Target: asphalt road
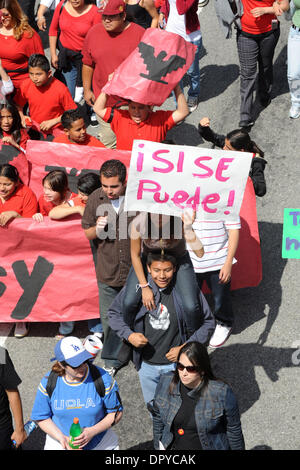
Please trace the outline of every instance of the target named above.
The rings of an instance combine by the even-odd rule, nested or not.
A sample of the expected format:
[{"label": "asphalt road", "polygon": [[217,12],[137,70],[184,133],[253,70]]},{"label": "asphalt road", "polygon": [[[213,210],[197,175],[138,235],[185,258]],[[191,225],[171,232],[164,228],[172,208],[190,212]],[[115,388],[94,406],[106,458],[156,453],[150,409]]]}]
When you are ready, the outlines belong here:
[{"label": "asphalt road", "polygon": [[[274,86],[272,103],[265,109],[257,108],[257,118],[250,135],[265,152],[265,157],[268,162],[265,173],[268,187],[267,194],[262,198],[257,198],[257,212],[261,242],[263,266],[263,280],[258,287],[239,290],[233,293],[233,302],[236,320],[233,333],[224,347],[209,353],[215,373],[231,384],[239,400],[243,430],[247,449],[300,450],[299,438],[300,420],[297,391],[300,387],[300,375],[297,358],[297,343],[300,339],[299,320],[300,303],[299,298],[299,261],[281,259],[282,225],[284,207],[299,207],[299,133],[300,119],[292,121],[288,116],[290,104],[286,74],[286,57],[289,22],[282,18],[280,39],[276,49],[274,64]],[[203,38],[203,55],[201,59],[201,99],[197,110],[190,115],[183,124],[170,131],[168,136],[177,143],[206,147],[197,132],[197,125],[201,117],[209,116],[216,131],[226,133],[238,127],[239,117],[239,70],[235,36],[228,41],[223,38],[215,15],[213,1],[201,11],[201,26]],[[11,334],[7,338],[3,324],[1,341],[8,348],[16,368],[23,381],[20,387],[25,419],[29,418],[39,380],[50,367],[49,360],[53,353],[58,324],[32,324],[29,336],[20,340],[15,339]],[[131,365],[118,372],[117,379],[124,405],[124,417],[116,428],[120,441],[120,448],[124,450],[151,449],[152,443],[151,421],[142,399],[137,373]],[[44,437],[40,431],[35,431],[23,447],[36,450],[42,448]],[[74,333],[83,339],[88,333],[85,323],[78,323]],[[173,108],[172,99],[163,106]],[[89,131],[96,133],[95,127]]]}]

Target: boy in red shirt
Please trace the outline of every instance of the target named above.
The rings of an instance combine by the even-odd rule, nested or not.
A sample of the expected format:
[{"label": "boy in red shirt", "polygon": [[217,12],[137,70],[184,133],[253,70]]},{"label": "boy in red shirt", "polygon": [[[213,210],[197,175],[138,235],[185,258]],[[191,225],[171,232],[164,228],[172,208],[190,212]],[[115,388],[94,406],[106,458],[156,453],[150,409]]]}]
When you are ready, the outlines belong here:
[{"label": "boy in red shirt", "polygon": [[160,110],[153,112],[151,106],[129,101],[128,106],[128,110],[116,109],[110,107],[106,107],[107,95],[102,92],[97,99],[93,109],[105,122],[110,122],[112,130],[116,134],[117,142],[116,148],[120,150],[132,150],[133,140],[137,139],[154,141],[155,142],[163,142],[168,131],[178,123],[184,120],[189,113],[189,111],[185,97],[179,85],[177,85],[174,90],[178,108],[174,111],[168,111]]},{"label": "boy in red shirt", "polygon": [[105,146],[95,137],[89,134],[87,134],[84,119],[79,109],[73,109],[71,110],[65,111],[61,117],[61,124],[64,130],[64,133],[57,136],[53,139],[53,142],[71,144],[84,145],[96,147],[100,147],[105,148]]},{"label": "boy in red shirt", "polygon": [[73,100],[67,87],[61,82],[53,77],[48,59],[44,56],[40,54],[34,54],[30,56],[28,64],[29,72],[29,78],[23,81],[16,95],[15,100],[18,107],[23,126],[26,127],[25,120],[26,117],[23,113],[23,108],[27,102],[30,110],[30,119],[35,122],[40,126],[40,130],[48,134],[52,134],[53,130],[57,128],[63,129],[61,125],[61,117],[65,110],[78,108]]}]

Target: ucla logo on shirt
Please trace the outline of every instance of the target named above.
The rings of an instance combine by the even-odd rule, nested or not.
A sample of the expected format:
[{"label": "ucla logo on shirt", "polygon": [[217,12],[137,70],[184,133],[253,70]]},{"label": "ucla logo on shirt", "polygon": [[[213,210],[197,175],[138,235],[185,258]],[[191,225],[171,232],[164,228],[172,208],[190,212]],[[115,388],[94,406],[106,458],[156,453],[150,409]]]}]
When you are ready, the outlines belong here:
[{"label": "ucla logo on shirt", "polygon": [[59,410],[68,409],[66,410],[73,409],[79,409],[84,408],[86,409],[90,407],[95,407],[96,405],[93,400],[93,399],[88,397],[85,402],[81,402],[81,398],[73,399],[68,399],[66,400],[62,399],[58,400],[54,400],[54,401],[53,405],[55,410]]}]

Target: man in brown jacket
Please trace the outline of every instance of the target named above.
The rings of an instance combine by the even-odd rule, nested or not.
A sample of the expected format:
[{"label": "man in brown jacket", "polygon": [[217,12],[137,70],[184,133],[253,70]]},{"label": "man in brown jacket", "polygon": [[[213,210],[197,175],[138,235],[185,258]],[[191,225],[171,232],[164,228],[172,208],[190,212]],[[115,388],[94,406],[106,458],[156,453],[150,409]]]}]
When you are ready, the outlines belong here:
[{"label": "man in brown jacket", "polygon": [[104,333],[104,345],[101,357],[105,360],[105,367],[112,375],[123,365],[117,358],[122,342],[109,327],[106,313],[115,297],[124,285],[131,265],[130,244],[127,227],[134,217],[124,211],[124,202],[126,186],[126,166],[118,160],[108,160],[100,167],[100,179],[102,187],[96,190],[89,196],[82,220],[82,226],[88,240],[93,240],[96,246],[97,254],[96,273],[99,291],[100,315]]}]

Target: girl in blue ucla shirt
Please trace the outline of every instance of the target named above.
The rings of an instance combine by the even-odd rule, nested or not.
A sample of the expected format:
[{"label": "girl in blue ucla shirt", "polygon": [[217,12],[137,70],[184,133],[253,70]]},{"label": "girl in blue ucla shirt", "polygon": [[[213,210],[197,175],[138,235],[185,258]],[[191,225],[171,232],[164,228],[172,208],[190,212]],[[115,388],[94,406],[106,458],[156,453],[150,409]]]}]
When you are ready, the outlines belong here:
[{"label": "girl in blue ucla shirt", "polygon": [[120,420],[122,413],[122,407],[116,382],[111,376],[102,369],[98,368],[102,378],[105,391],[103,398],[98,394],[90,370],[89,361],[92,357],[85,349],[82,343],[77,337],[68,336],[58,342],[55,348],[55,359],[57,360],[52,369],[59,375],[51,397],[46,390],[49,373],[44,377],[39,384],[32,412],[31,419],[38,422],[39,427],[47,434],[44,450],[50,450],[69,449],[69,433],[74,417],[78,417],[82,432],[74,441],[74,445],[79,445],[82,450],[101,450],[118,449],[118,439],[116,434],[111,430],[111,426]]}]

